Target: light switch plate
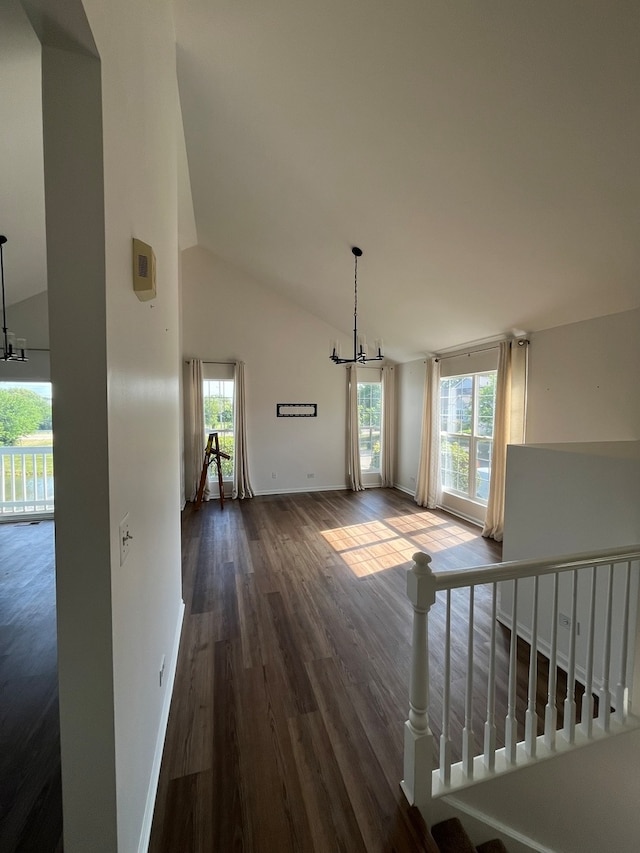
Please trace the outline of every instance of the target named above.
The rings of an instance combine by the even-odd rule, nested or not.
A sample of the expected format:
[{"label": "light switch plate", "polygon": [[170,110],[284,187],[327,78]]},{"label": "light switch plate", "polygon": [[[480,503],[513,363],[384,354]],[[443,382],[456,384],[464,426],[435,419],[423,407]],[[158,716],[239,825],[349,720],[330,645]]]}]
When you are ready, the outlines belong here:
[{"label": "light switch plate", "polygon": [[119,527],[120,566],[122,566],[125,562],[129,553],[132,539],[132,536],[130,528],[129,514],[127,513],[120,522]]}]

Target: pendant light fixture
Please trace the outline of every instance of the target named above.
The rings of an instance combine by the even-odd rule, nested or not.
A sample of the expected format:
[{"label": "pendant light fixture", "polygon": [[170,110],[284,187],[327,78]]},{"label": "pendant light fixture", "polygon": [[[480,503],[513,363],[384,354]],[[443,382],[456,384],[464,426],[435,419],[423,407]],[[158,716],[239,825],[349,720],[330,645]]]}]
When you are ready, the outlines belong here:
[{"label": "pendant light fixture", "polygon": [[26,348],[26,339],[22,338],[16,338],[13,332],[8,331],[6,317],[5,286],[4,276],[3,247],[7,240],[6,236],[0,235],[0,275],[2,294],[2,360],[7,361],[17,361],[26,362],[28,359],[25,354]]},{"label": "pendant light fixture", "polygon": [[368,356],[366,342],[364,335],[359,335],[358,331],[357,310],[357,272],[358,258],[362,256],[363,252],[360,248],[354,246],[351,251],[354,256],[354,319],[353,342],[353,358],[341,358],[339,343],[335,341],[330,358],[335,364],[356,363],[364,364],[371,361],[378,361],[384,358],[382,351],[382,340],[375,340],[374,348],[376,355],[372,356]]}]

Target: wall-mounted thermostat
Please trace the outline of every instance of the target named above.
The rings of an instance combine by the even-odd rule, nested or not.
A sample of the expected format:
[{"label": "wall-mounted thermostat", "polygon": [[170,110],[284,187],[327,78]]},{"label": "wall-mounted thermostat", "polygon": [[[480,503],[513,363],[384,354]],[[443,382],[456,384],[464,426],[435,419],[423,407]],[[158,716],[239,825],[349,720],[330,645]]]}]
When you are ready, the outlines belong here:
[{"label": "wall-mounted thermostat", "polygon": [[156,268],[155,257],[152,247],[140,240],[133,238],[133,283],[134,291],[139,300],[143,301],[147,301],[156,297]]}]

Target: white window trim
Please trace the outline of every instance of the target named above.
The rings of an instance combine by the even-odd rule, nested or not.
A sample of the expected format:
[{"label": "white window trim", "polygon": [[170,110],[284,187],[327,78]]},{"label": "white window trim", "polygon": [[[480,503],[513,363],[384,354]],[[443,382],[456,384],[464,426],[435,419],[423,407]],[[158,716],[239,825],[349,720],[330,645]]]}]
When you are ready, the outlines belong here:
[{"label": "white window trim", "polygon": [[[443,484],[441,492],[441,507],[470,521],[482,525],[486,515],[487,501],[482,501],[463,493],[447,488]],[[449,369],[441,373],[440,380],[459,377],[483,375],[489,373],[497,373],[497,364],[483,356],[482,362],[476,360],[472,369],[468,369],[462,370],[464,357],[460,356],[450,361],[455,361],[455,365],[449,365]],[[444,433],[456,437],[470,439],[469,471],[475,471],[475,463],[478,441],[487,440],[493,441],[493,435],[489,438],[481,436],[452,433]],[[476,420],[476,393],[474,380],[473,419],[474,431],[477,425]],[[497,362],[497,355],[492,361]]]}]

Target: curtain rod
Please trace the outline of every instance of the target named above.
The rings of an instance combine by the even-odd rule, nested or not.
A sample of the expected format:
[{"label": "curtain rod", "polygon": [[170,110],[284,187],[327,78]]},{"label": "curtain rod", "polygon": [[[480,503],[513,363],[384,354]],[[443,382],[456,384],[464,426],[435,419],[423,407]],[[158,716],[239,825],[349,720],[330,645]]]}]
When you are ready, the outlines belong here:
[{"label": "curtain rod", "polygon": [[[500,344],[498,343],[490,346],[467,350],[460,351],[445,355],[435,357],[436,362],[451,358],[458,358],[482,352],[489,351],[496,349],[499,349]],[[529,340],[525,338],[512,339],[512,342],[516,342],[520,347],[530,344]]]}]

